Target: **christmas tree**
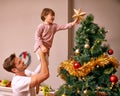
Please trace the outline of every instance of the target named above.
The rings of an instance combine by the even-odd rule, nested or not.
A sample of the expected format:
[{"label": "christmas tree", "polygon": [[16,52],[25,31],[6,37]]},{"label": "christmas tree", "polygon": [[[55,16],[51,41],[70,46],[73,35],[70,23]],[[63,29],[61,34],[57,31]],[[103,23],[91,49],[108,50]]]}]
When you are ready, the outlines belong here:
[{"label": "christmas tree", "polygon": [[94,16],[91,14],[87,16],[86,17],[85,19],[81,21],[80,26],[76,32],[75,43],[76,43],[74,48],[73,49],[73,54],[70,59],[62,62],[58,68],[58,70],[59,76],[66,82],[62,85],[61,85],[57,92],[57,96],[120,96],[120,86],[118,81],[118,77],[115,74],[119,65],[119,63],[113,55],[114,50],[110,47],[105,38],[107,31],[102,27],[103,28],[99,27],[95,22],[94,24]]}]

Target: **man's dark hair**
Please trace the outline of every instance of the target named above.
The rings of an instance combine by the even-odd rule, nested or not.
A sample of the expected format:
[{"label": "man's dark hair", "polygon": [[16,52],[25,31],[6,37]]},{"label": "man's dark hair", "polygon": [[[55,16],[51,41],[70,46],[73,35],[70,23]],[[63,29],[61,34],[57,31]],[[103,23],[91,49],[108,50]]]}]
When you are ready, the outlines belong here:
[{"label": "man's dark hair", "polygon": [[11,72],[12,72],[12,68],[15,68],[15,62],[14,64],[16,55],[15,54],[11,54],[9,57],[4,60],[3,67],[6,71]]}]

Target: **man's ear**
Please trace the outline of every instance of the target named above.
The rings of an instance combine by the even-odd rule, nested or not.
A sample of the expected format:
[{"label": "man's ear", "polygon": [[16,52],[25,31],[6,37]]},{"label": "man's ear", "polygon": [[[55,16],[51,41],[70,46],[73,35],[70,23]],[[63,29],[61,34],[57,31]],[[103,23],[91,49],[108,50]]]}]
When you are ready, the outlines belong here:
[{"label": "man's ear", "polygon": [[14,73],[17,71],[16,68],[12,68],[12,70],[10,70]]}]

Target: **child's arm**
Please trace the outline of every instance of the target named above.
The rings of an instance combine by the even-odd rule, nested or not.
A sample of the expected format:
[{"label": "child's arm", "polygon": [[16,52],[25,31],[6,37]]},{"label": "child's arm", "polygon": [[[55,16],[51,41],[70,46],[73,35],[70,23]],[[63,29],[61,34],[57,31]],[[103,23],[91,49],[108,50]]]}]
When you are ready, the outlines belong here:
[{"label": "child's arm", "polygon": [[57,25],[56,31],[68,29],[72,28],[73,26],[80,23],[81,22],[77,20],[79,19],[75,19],[74,21],[67,24],[61,25]]},{"label": "child's arm", "polygon": [[35,33],[35,39],[34,52],[36,52],[38,48],[42,45],[43,45],[42,35],[44,28],[43,24],[40,24],[36,30]]}]

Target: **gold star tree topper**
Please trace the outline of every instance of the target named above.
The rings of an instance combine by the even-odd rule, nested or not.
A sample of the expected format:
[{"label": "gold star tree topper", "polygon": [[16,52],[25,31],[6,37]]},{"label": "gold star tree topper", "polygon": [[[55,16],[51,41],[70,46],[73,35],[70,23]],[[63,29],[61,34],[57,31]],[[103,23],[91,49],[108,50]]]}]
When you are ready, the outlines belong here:
[{"label": "gold star tree topper", "polygon": [[82,9],[77,9],[79,10],[74,9],[74,15],[71,17],[74,18],[78,19],[78,21],[83,20],[85,15],[86,15],[86,12],[82,12]]}]

